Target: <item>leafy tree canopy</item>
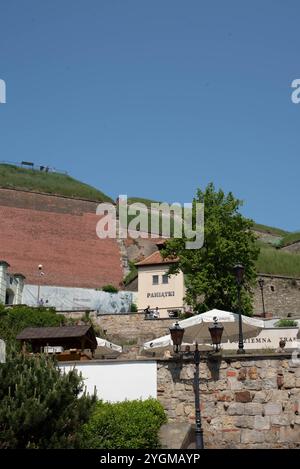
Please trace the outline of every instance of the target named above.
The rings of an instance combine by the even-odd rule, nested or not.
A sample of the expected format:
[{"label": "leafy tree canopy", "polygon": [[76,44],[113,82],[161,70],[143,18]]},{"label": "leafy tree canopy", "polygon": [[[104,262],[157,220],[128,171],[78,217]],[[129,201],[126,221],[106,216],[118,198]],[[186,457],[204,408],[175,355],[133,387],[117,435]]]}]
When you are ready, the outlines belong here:
[{"label": "leafy tree canopy", "polygon": [[186,302],[193,307],[196,312],[203,312],[215,308],[230,311],[237,311],[237,287],[235,278],[233,274],[233,266],[238,263],[242,263],[245,267],[245,277],[241,295],[242,313],[249,315],[252,311],[252,302],[251,287],[256,277],[255,264],[259,251],[255,243],[255,236],[251,229],[253,225],[253,221],[242,216],[239,210],[242,204],[240,200],[236,199],[230,191],[227,195],[221,190],[216,191],[212,182],[203,191],[199,188],[193,202],[193,219],[195,223],[195,203],[204,203],[204,243],[201,249],[186,249],[186,237],[168,240],[162,252],[163,257],[174,257],[179,259],[177,263],[171,265],[169,273],[178,273],[181,269],[185,275],[186,291]]},{"label": "leafy tree canopy", "polygon": [[12,308],[8,308],[0,304],[0,338],[6,341],[9,345],[11,344],[16,345],[16,336],[26,327],[47,327],[63,325],[66,321],[64,316],[56,314],[55,309],[41,307],[35,308],[23,305],[19,305]]}]

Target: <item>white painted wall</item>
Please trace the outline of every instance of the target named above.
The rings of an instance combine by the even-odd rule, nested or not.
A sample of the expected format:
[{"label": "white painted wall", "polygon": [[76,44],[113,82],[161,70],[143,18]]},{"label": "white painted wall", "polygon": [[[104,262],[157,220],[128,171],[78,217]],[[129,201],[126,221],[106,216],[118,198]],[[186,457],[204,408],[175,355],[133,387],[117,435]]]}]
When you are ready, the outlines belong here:
[{"label": "white painted wall", "polygon": [[[138,266],[138,309],[144,309],[149,305],[151,310],[158,307],[161,312],[165,310],[165,315],[160,314],[160,317],[168,317],[167,309],[183,309],[184,303],[183,299],[185,294],[184,279],[183,273],[181,271],[176,275],[171,275],[168,279],[168,284],[162,284],[162,276],[168,273],[169,265],[165,264],[160,264],[158,265],[154,265]],[[153,286],[152,279],[153,275],[158,275],[159,284]]]},{"label": "white painted wall", "polygon": [[[150,397],[157,398],[157,366],[155,361],[133,361],[127,362],[107,361],[84,362],[76,363],[76,369],[81,372],[86,384],[88,393],[93,394],[95,385],[96,386],[98,398],[107,401],[114,402],[127,400],[142,399],[144,400]],[[59,366],[67,371],[75,366],[69,363],[67,364],[60,363]]]}]

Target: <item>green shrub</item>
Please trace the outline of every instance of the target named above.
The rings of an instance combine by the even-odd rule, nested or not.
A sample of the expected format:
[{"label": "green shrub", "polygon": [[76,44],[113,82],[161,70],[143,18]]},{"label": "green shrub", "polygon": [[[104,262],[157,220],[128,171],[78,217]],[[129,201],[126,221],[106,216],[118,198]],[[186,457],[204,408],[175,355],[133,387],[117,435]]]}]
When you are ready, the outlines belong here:
[{"label": "green shrub", "polygon": [[129,261],[129,267],[130,271],[129,272],[125,277],[123,281],[125,286],[126,286],[134,280],[138,275],[138,271],[136,265],[135,267],[135,262],[131,261]]},{"label": "green shrub", "polygon": [[95,402],[95,396],[90,397],[84,393],[79,397],[84,388],[84,384],[81,376],[74,368],[66,374],[59,369],[53,359],[44,355],[32,357],[12,351],[8,353],[6,363],[0,365],[0,449],[27,449],[79,448],[82,425],[88,421]]},{"label": "green shrub", "polygon": [[102,287],[102,291],[110,293],[118,293],[118,289],[114,286],[110,284],[109,284],[107,285],[106,285]]},{"label": "green shrub", "polygon": [[166,416],[162,405],[156,400],[152,398],[144,401],[138,400],[115,403],[110,403],[98,402],[88,423],[83,426],[82,437],[82,447],[94,449],[141,449],[148,448],[153,449],[159,447],[159,443],[158,432],[161,426],[166,420]]},{"label": "green shrub", "polygon": [[288,319],[281,319],[275,323],[275,327],[297,327],[298,325],[296,321]]},{"label": "green shrub", "polygon": [[137,312],[138,310],[137,305],[134,303],[132,303],[131,306],[131,312]]}]

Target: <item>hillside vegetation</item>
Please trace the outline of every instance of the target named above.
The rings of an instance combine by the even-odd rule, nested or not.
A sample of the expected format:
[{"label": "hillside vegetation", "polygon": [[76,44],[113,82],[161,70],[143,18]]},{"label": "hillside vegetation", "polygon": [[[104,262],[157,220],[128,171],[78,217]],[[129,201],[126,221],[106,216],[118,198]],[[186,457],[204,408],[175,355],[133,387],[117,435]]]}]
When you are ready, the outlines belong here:
[{"label": "hillside vegetation", "polygon": [[113,201],[107,195],[93,187],[83,183],[75,179],[68,175],[54,172],[47,172],[23,168],[14,165],[6,164],[0,164],[0,188],[21,189],[71,197],[74,197],[99,201]]},{"label": "hillside vegetation", "polygon": [[[75,197],[80,198],[99,201],[112,202],[112,199],[102,192],[95,188],[79,181],[66,174],[34,170],[8,164],[0,164],[0,187],[4,188],[21,189],[71,197]],[[282,229],[261,224],[254,223],[253,229],[263,234],[257,242],[261,250],[256,266],[258,272],[272,274],[300,277],[300,254],[281,251],[278,247],[280,248],[300,241],[300,232],[290,233]],[[150,208],[154,200],[136,197],[128,197],[128,204],[137,202],[143,203]],[[174,224],[172,219],[171,224],[171,237],[174,229]],[[148,214],[148,227],[151,227],[150,214]],[[135,216],[128,216],[129,223]],[[161,225],[158,233],[161,234]]]},{"label": "hillside vegetation", "polygon": [[281,240],[279,245],[280,247],[284,247],[295,243],[298,242],[300,242],[300,232],[292,232],[294,233],[289,233],[284,236]]},{"label": "hillside vegetation", "polygon": [[279,228],[267,226],[262,224],[254,223],[253,229],[256,231],[257,231],[275,236],[284,236],[288,234],[288,232]]},{"label": "hillside vegetation", "polygon": [[295,277],[300,277],[300,254],[282,251],[264,243],[258,242],[260,248],[260,252],[259,257],[256,263],[256,269],[258,273],[274,274]]}]

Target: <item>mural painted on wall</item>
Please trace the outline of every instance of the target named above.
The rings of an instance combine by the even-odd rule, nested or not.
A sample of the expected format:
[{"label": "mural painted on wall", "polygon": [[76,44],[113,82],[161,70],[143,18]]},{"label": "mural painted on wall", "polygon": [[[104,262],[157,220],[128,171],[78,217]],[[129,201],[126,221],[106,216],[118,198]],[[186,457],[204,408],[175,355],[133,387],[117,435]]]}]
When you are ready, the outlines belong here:
[{"label": "mural painted on wall", "polygon": [[58,310],[77,310],[88,309],[95,310],[102,314],[107,314],[126,313],[130,312],[133,299],[133,292],[127,292],[109,293],[92,289],[63,287],[45,286],[41,286],[39,290],[37,285],[25,285],[23,290],[22,303],[32,306],[42,305],[54,307]]}]

